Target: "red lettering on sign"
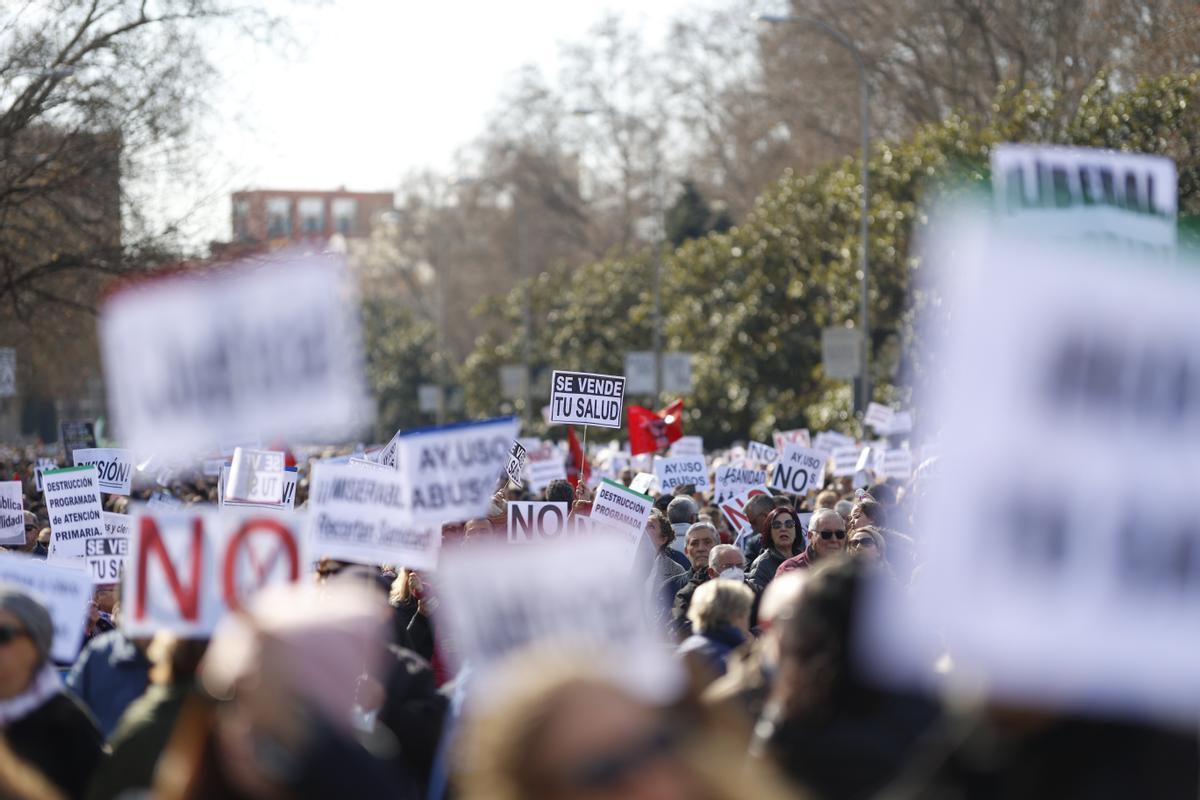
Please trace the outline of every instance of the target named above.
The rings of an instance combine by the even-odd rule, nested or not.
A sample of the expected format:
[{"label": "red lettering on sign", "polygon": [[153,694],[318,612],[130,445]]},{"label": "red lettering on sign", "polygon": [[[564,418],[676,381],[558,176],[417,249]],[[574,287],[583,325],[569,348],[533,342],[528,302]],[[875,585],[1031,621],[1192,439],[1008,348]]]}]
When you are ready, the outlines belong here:
[{"label": "red lettering on sign", "polygon": [[146,616],[147,570],[151,552],[156,553],[163,570],[168,585],[177,602],[182,617],[190,623],[198,620],[201,583],[202,557],[204,532],[202,519],[197,517],[192,520],[190,555],[190,583],[185,587],[181,582],[176,567],[165,547],[155,519],[147,516],[140,519],[140,533],[141,546],[138,550],[137,576],[138,584],[134,607],[134,619],[144,620]]},{"label": "red lettering on sign", "polygon": [[[273,569],[281,553],[285,554],[289,560],[289,580],[293,582],[299,580],[300,562],[296,541],[291,532],[286,526],[276,520],[261,518],[254,518],[245,521],[231,538],[226,549],[222,570],[224,599],[230,610],[237,611],[242,608],[236,589],[235,581],[237,558],[240,550],[244,547],[260,588],[267,577]],[[265,565],[260,565],[253,551],[249,546],[249,537],[256,532],[270,533],[278,538],[281,544],[273,552]]]}]

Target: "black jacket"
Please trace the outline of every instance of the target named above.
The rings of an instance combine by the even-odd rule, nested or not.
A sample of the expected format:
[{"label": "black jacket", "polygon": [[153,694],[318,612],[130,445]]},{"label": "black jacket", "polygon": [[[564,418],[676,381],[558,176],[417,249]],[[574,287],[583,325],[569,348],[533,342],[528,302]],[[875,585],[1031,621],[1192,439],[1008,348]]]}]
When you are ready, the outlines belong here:
[{"label": "black jacket", "polygon": [[676,583],[679,587],[674,596],[674,600],[668,629],[681,641],[691,635],[692,631],[691,623],[687,616],[687,612],[693,595],[697,587],[709,579],[707,566],[701,566],[691,571],[686,583],[682,583],[683,576],[679,576]]},{"label": "black jacket", "polygon": [[29,714],[6,727],[3,731],[15,755],[27,762],[58,787],[68,798],[82,798],[92,777],[104,758],[103,738],[95,721],[82,705],[68,692],[59,692]]}]

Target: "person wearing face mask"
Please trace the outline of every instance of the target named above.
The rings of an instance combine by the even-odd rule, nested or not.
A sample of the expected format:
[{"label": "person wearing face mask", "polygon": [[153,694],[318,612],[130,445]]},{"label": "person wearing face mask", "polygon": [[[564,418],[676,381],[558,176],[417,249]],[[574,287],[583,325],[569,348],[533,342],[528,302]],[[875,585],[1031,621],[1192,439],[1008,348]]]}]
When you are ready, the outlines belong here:
[{"label": "person wearing face mask", "polygon": [[730,654],[750,639],[750,618],[754,597],[753,591],[742,582],[717,577],[698,587],[687,612],[694,633],[681,644],[677,652],[686,657],[692,654],[699,657],[711,670],[713,679],[725,674]]},{"label": "person wearing face mask", "polygon": [[763,591],[773,578],[781,564],[798,553],[803,548],[802,529],[798,516],[792,508],[784,506],[771,511],[765,524],[764,543],[764,550],[754,561],[750,569],[750,582],[759,592]]},{"label": "person wearing face mask", "polygon": [[719,578],[740,582],[744,582],[746,577],[745,567],[746,563],[744,554],[735,546],[727,544],[718,544],[709,551],[709,563],[708,574],[710,579]]},{"label": "person wearing face mask", "polygon": [[831,509],[823,509],[815,512],[810,520],[808,546],[797,556],[788,559],[779,565],[777,572],[780,574],[799,569],[808,569],[819,561],[843,552],[846,546],[847,529],[845,523],[837,512]]}]

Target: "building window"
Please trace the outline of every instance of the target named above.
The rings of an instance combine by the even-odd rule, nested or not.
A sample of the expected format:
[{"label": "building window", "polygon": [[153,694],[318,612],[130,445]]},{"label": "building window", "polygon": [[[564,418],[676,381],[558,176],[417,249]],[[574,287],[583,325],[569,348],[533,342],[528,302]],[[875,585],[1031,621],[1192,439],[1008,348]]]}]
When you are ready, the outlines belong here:
[{"label": "building window", "polygon": [[337,198],[332,201],[332,215],[336,232],[345,236],[357,234],[355,222],[357,214],[357,201],[350,198]]},{"label": "building window", "polygon": [[321,235],[324,231],[324,202],[322,198],[309,197],[298,200],[298,211],[301,231],[305,236]]},{"label": "building window", "polygon": [[266,200],[267,234],[269,238],[276,238],[287,237],[291,235],[291,203],[288,198],[274,197]]},{"label": "building window", "polygon": [[250,210],[250,204],[248,200],[244,199],[239,199],[234,201],[233,205],[234,227],[235,238],[242,241],[247,240],[250,236],[249,222]]}]

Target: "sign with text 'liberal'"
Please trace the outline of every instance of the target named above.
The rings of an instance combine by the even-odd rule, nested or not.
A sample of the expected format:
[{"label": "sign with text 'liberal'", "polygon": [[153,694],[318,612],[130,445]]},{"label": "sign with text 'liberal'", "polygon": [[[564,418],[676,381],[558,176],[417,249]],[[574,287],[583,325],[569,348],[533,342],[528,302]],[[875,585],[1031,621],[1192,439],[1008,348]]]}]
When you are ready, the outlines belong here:
[{"label": "sign with text 'liberal'", "polygon": [[594,496],[590,516],[593,527],[612,533],[626,550],[631,561],[644,534],[646,524],[653,506],[653,501],[649,496],[640,494],[621,484],[603,478]]},{"label": "sign with text 'liberal'", "polygon": [[102,535],[103,522],[98,473],[94,466],[78,466],[43,472],[44,492],[51,530],[50,558],[80,558],[85,555],[85,539]]},{"label": "sign with text 'liberal'", "polygon": [[408,524],[418,528],[438,526],[445,522],[486,516],[491,498],[496,489],[496,480],[508,462],[511,446],[518,434],[519,422],[512,416],[419,429],[402,433],[397,440],[396,467],[404,478],[406,489],[405,504]]},{"label": "sign with text 'liberal'", "polygon": [[555,370],[552,376],[551,423],[590,425],[611,428],[620,428],[622,423],[625,377],[619,376],[561,371]]},{"label": "sign with text 'liberal'", "polygon": [[54,630],[50,654],[53,660],[62,663],[71,663],[78,653],[84,632],[87,609],[92,597],[93,583],[87,572],[20,554],[0,554],[0,583],[18,588],[43,604],[50,614]]},{"label": "sign with text 'liberal'", "polygon": [[976,239],[956,220],[937,251],[955,254],[943,270],[971,280],[947,281],[946,303],[956,311],[941,339],[938,376],[920,406],[938,421],[944,453],[919,502],[923,567],[906,607],[883,597],[868,616],[879,623],[861,637],[883,649],[875,657],[887,673],[919,676],[923,650],[935,630],[954,657],[956,672],[987,688],[996,701],[1053,702],[1055,707],[1193,722],[1200,711],[1200,650],[1192,633],[1200,629],[1200,520],[1196,508],[1195,464],[1200,460],[1200,336],[1194,313],[1200,306],[1200,265],[1189,255],[1168,266],[1155,256],[1140,260],[1126,249],[1044,244],[986,231]]},{"label": "sign with text 'liberal'", "polygon": [[263,440],[325,441],[353,435],[370,419],[370,404],[364,378],[356,317],[357,307],[340,260],[330,256],[280,253],[263,262],[239,264],[219,271],[155,279],[123,289],[107,299],[98,321],[109,401],[118,435],[136,452],[181,455],[203,451],[229,431],[256,431]]},{"label": "sign with text 'liberal'", "polygon": [[25,545],[25,540],[23,498],[22,481],[5,481],[0,483],[0,545]]},{"label": "sign with text 'liberal'", "polygon": [[267,585],[299,582],[306,563],[299,515],[243,514],[214,511],[135,514],[122,590],[122,626],[130,636],[151,636],[158,630],[167,630],[185,637],[202,637],[210,634],[220,618],[231,610],[242,610],[255,593]]},{"label": "sign with text 'liberal'", "polygon": [[134,462],[133,451],[126,449],[104,448],[74,449],[73,454],[74,464],[78,466],[91,465],[95,466],[98,472],[100,490],[105,493],[129,496]]},{"label": "sign with text 'liberal'", "polygon": [[802,494],[820,489],[824,483],[825,454],[817,450],[789,443],[785,448],[781,457],[774,465],[769,484],[770,488],[792,494]]},{"label": "sign with text 'liberal'", "polygon": [[390,469],[368,469],[356,465],[319,462],[313,465],[309,498],[309,538],[315,557],[330,557],[362,564],[396,564],[414,569],[433,569],[436,565],[440,539],[440,528],[433,526],[415,526],[410,521],[410,488],[404,474]]},{"label": "sign with text 'liberal'", "polygon": [[656,457],[654,461],[654,471],[659,483],[660,491],[668,492],[678,487],[691,485],[702,489],[709,485],[706,463],[703,456],[670,458]]}]

